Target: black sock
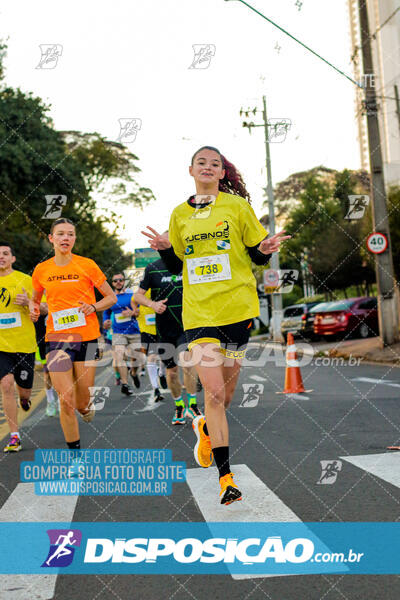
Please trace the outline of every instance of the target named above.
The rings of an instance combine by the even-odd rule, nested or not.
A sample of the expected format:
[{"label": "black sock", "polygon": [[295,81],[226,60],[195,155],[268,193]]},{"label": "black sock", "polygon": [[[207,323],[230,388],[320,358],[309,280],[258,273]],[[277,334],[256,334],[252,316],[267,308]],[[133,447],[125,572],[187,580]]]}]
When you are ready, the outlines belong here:
[{"label": "black sock", "polygon": [[222,477],[227,474],[231,472],[230,468],[229,459],[229,446],[222,446],[224,447],[219,447],[212,449],[214,457],[219,473],[219,477]]},{"label": "black sock", "polygon": [[78,441],[71,442],[67,442],[68,448],[72,450],[75,449],[80,449],[80,439],[76,440]]},{"label": "black sock", "polygon": [[207,425],[205,422],[203,429],[203,430],[205,434],[205,435],[209,436],[208,427],[207,429]]}]

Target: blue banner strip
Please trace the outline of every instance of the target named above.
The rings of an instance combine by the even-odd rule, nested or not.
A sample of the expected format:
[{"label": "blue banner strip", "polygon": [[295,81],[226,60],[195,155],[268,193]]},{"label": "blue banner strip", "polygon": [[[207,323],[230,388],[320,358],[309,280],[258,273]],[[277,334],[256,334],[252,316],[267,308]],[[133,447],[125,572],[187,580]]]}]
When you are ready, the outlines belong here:
[{"label": "blue banner strip", "polygon": [[48,574],[52,573],[77,574],[266,574],[400,574],[400,522],[376,523],[372,522],[356,523],[165,523],[109,523],[97,522],[53,523],[0,523],[0,573],[5,574]]}]

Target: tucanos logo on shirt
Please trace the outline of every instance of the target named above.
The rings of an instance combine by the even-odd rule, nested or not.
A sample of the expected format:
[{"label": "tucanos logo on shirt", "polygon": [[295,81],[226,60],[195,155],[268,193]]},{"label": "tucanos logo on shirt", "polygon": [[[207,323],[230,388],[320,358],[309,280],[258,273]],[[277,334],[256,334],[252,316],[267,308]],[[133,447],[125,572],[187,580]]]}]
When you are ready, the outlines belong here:
[{"label": "tucanos logo on shirt", "polygon": [[229,238],[229,225],[228,221],[224,220],[217,223],[216,224],[217,231],[197,234],[190,236],[188,236],[184,239],[187,243],[196,241],[200,241],[210,239],[225,239]]},{"label": "tucanos logo on shirt", "polygon": [[229,238],[228,240],[217,240],[216,245],[217,243],[217,249],[220,250],[226,250],[231,248],[230,242]]},{"label": "tucanos logo on shirt", "polygon": [[190,245],[186,247],[185,251],[185,255],[189,255],[194,253],[194,250],[193,245]]},{"label": "tucanos logo on shirt", "polygon": [[57,275],[49,276],[47,280],[49,282],[54,281],[73,280],[78,280],[79,278],[79,274],[68,274],[67,276],[63,275]]},{"label": "tucanos logo on shirt", "polygon": [[6,288],[2,287],[0,290],[0,300],[4,305],[7,308],[10,303],[11,298],[10,293]]}]

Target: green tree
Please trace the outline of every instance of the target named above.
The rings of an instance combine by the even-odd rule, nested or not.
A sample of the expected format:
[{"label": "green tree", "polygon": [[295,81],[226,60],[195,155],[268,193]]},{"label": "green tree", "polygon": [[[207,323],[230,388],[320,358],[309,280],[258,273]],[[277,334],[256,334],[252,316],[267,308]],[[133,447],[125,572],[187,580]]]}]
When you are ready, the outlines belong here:
[{"label": "green tree", "polygon": [[296,199],[296,203],[288,210],[284,227],[293,236],[281,250],[281,268],[294,268],[300,270],[300,254],[307,248],[316,292],[329,295],[334,289],[344,289],[354,284],[358,285],[373,279],[373,271],[365,261],[362,250],[364,223],[360,220],[348,220],[344,218],[348,208],[348,195],[358,193],[359,180],[348,171],[335,174],[334,178],[329,181],[321,179],[316,173],[311,173],[302,180],[301,190]]},{"label": "green tree", "polygon": [[400,186],[394,186],[389,189],[388,198],[388,208],[390,232],[395,276],[398,282],[400,278]]},{"label": "green tree", "polygon": [[[46,207],[45,195],[65,195],[68,199],[61,215],[72,219],[78,226],[75,252],[93,258],[105,272],[130,266],[132,259],[122,251],[122,242],[116,234],[117,224],[114,215],[114,232],[110,230],[113,218],[98,215],[95,196],[100,193],[107,183],[112,183],[111,195],[115,202],[130,203],[140,208],[154,198],[151,190],[138,186],[134,177],[140,170],[136,163],[138,158],[122,145],[107,141],[97,133],[91,134],[76,132],[57,132],[48,114],[49,109],[40,98],[2,84],[0,88],[0,140],[0,194],[2,210],[1,236],[15,248],[17,256],[16,268],[29,273],[38,262],[51,256],[51,246],[46,238],[52,221],[43,218]],[[0,79],[4,79],[3,58],[7,47],[0,42]]]}]

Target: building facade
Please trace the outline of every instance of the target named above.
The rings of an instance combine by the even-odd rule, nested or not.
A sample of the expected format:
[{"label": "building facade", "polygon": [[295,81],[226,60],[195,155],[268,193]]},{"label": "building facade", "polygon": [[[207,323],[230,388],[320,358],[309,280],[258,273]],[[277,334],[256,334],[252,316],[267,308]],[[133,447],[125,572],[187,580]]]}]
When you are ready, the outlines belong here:
[{"label": "building facade", "polygon": [[[377,98],[385,181],[386,185],[400,185],[400,34],[400,12],[398,0],[367,0],[368,14],[374,72],[375,76],[374,82]],[[363,72],[360,39],[359,13],[358,8],[359,0],[348,0],[350,20],[350,29],[352,45],[352,54],[351,58],[354,70],[354,78],[360,82],[365,82]],[[369,170],[368,138],[366,118],[362,110],[363,90],[355,87],[355,107],[358,130],[361,164],[362,169]]]}]

